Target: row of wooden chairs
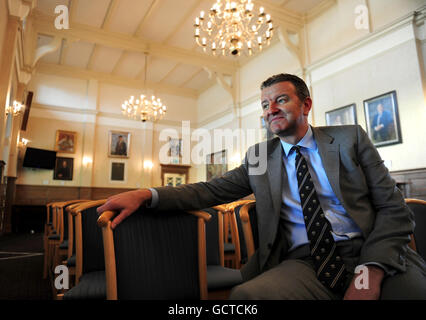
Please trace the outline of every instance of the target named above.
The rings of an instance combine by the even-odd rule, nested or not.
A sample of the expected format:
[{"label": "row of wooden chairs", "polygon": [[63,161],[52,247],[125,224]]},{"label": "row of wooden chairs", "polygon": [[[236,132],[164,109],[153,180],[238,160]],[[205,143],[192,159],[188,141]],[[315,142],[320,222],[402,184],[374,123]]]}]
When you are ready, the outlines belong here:
[{"label": "row of wooden chairs", "polygon": [[[136,213],[126,220],[114,231],[109,226],[115,212],[106,212],[98,218],[96,208],[107,201],[72,200],[64,202],[55,202],[47,204],[47,222],[45,228],[45,255],[44,278],[50,278],[55,299],[82,299],[97,298],[102,299],[161,298],[162,291],[157,292],[150,285],[148,291],[134,289],[137,285],[131,275],[146,282],[146,270],[151,265],[151,271],[161,269],[161,265],[169,267],[167,274],[174,276],[165,283],[177,283],[176,278],[186,279],[174,271],[177,265],[190,262],[192,267],[188,265],[179,270],[193,270],[192,275],[186,274],[187,282],[180,282],[180,289],[191,283],[198,283],[197,297],[203,299],[226,299],[232,287],[243,282],[239,270],[241,258],[237,226],[234,213],[234,209],[248,201],[237,202],[193,212],[175,212],[159,215],[142,208],[143,214]],[[224,216],[230,221],[232,237],[236,255],[231,259],[235,262],[234,269],[224,266],[224,233],[226,229],[224,225]],[[68,267],[70,278],[70,290],[59,290],[54,287],[55,279],[55,267],[62,264]],[[175,231],[171,232],[175,226],[184,224],[188,229],[178,234],[167,243],[163,240]],[[149,253],[140,264],[139,268],[135,267],[134,258],[141,255],[141,248],[146,248]],[[121,272],[125,259],[130,259],[132,272]],[[197,228],[191,227],[191,223],[185,222],[188,217],[197,218]],[[181,237],[191,234],[192,240],[185,244],[179,242]],[[144,234],[150,234],[151,238],[137,239],[141,229],[145,230]],[[182,258],[175,256],[173,260],[171,254],[183,248],[187,248],[182,252]],[[152,260],[164,261],[153,269]],[[172,250],[167,248],[173,245],[181,246]],[[198,280],[189,279],[198,273]],[[168,288],[167,292],[177,292],[176,289]],[[134,234],[136,238],[129,239],[128,234]],[[186,298],[194,298],[194,295],[186,294]],[[133,244],[135,239],[139,241],[137,246]],[[163,230],[169,223],[168,232]],[[166,295],[169,299],[178,297]],[[145,276],[136,275],[132,273],[141,273]],[[154,272],[149,278],[155,278]],[[168,253],[162,257],[162,252]],[[198,256],[195,262],[194,255]],[[169,262],[173,261],[173,267]],[[194,265],[198,266],[196,271]]]},{"label": "row of wooden chairs", "polygon": [[[239,241],[244,244],[244,248],[241,249],[242,263],[252,256],[258,247],[258,241],[256,207],[256,203],[253,201],[249,201],[243,205],[236,206],[232,212],[237,222],[239,235]],[[404,201],[410,209],[414,216],[413,217],[415,224],[414,232],[410,236],[410,242],[408,245],[411,249],[415,251],[426,261],[426,200],[408,198]]]}]

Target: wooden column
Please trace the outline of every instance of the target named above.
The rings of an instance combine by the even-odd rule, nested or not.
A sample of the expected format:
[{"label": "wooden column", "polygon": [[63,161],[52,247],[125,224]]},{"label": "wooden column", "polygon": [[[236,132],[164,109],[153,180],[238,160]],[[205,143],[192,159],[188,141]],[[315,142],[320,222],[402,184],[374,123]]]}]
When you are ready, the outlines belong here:
[{"label": "wooden column", "polygon": [[[14,16],[9,16],[8,19],[7,27],[3,45],[3,57],[1,62],[0,83],[0,150],[4,150],[4,141],[7,117],[5,115],[5,109],[13,97],[9,97],[12,84],[12,80],[14,68],[14,60],[16,51],[17,37],[20,26],[19,18]],[[4,156],[0,153],[0,157]],[[4,161],[8,159],[0,159]]]}]

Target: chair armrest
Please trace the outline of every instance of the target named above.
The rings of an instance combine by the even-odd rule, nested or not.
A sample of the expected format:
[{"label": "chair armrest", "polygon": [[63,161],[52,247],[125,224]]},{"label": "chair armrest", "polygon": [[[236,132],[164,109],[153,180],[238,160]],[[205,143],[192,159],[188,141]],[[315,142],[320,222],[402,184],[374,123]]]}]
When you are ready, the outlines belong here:
[{"label": "chair armrest", "polygon": [[97,225],[102,228],[103,228],[107,227],[109,222],[117,215],[117,211],[105,211],[98,217],[97,221]]},{"label": "chair armrest", "polygon": [[256,202],[251,202],[243,205],[240,210],[240,217],[242,225],[247,251],[247,257],[249,258],[254,254],[255,250],[253,234],[251,224],[250,222],[249,211],[251,209],[255,206]]}]

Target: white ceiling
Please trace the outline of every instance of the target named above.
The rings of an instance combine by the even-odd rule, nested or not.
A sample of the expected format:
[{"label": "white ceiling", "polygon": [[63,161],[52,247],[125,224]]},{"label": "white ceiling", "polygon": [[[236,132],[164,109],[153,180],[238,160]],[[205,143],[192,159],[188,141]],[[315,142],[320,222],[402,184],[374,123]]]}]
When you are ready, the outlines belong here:
[{"label": "white ceiling", "polygon": [[[215,0],[39,0],[37,6],[40,16],[54,20],[56,5],[67,5],[70,13],[70,33],[75,32],[77,38],[67,37],[73,41],[63,40],[60,49],[43,57],[40,64],[58,67],[72,67],[76,73],[90,71],[126,79],[143,81],[145,77],[144,70],[145,61],[144,50],[139,50],[139,40],[141,46],[145,44],[148,52],[154,47],[160,48],[148,56],[148,71],[146,77],[147,82],[170,87],[186,89],[195,92],[199,92],[211,85],[213,80],[209,78],[203,66],[215,68],[219,63],[235,63],[237,58],[212,58],[206,54],[195,44],[193,33],[193,21],[201,10],[208,11]],[[280,20],[287,11],[293,18],[302,16],[326,0],[254,0],[257,7],[259,1],[273,17],[280,14]],[[58,31],[54,34],[41,30],[37,36],[38,46],[46,45],[53,39],[53,35],[62,35]],[[98,36],[94,38],[80,39],[78,35],[84,34],[85,30],[93,31]],[[100,35],[113,39],[115,46],[107,46]],[[129,47],[120,46],[119,41],[127,41],[131,39]],[[221,70],[227,69],[224,64]]]}]

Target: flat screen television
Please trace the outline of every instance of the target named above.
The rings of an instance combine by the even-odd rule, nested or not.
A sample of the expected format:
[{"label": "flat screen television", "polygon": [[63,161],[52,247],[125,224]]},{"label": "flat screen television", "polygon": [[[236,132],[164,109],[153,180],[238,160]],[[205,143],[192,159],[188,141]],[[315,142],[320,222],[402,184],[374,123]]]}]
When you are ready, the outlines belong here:
[{"label": "flat screen television", "polygon": [[28,147],[27,146],[23,163],[23,167],[43,169],[54,169],[55,165],[56,157],[56,151],[46,150]]}]

